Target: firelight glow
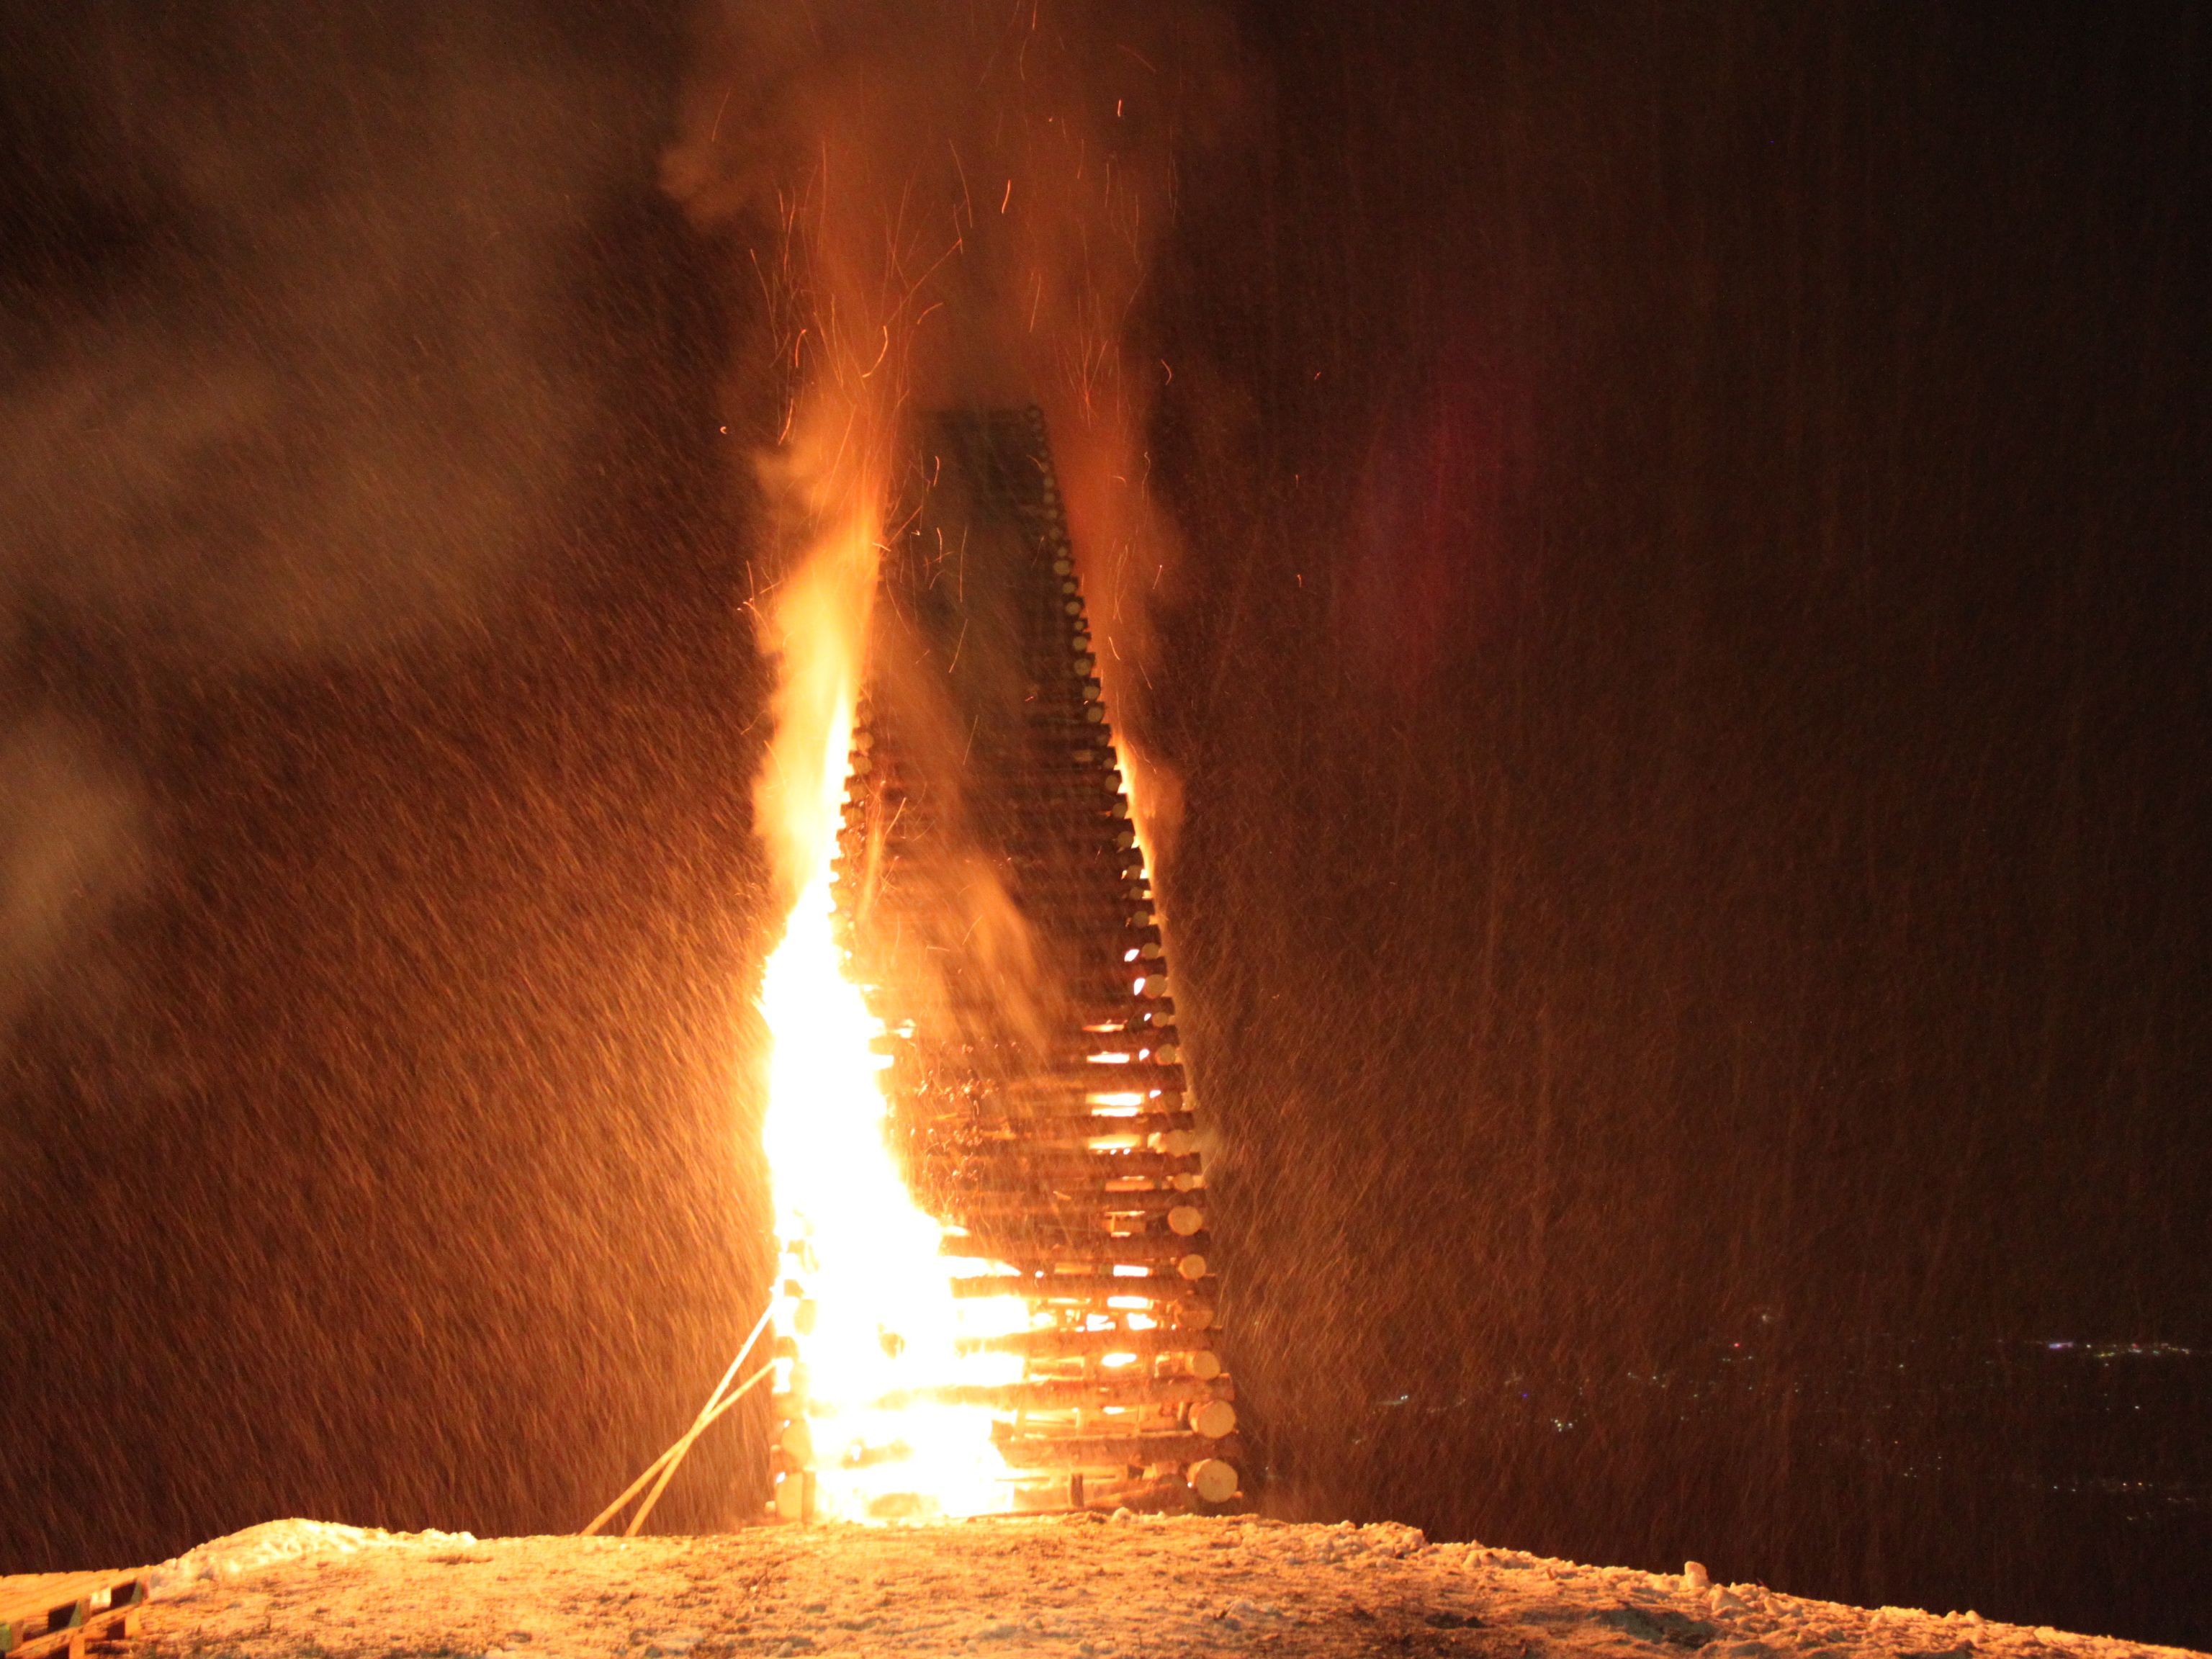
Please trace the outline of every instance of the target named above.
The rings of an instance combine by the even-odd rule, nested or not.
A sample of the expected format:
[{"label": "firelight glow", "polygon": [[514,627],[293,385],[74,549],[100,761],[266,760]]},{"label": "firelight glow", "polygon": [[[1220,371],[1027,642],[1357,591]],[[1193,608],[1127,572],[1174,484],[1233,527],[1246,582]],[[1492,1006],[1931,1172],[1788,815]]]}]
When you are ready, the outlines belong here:
[{"label": "firelight glow", "polygon": [[[776,1502],[781,1513],[861,1521],[972,1515],[1009,1508],[1006,1467],[992,1440],[993,1411],[971,1394],[1018,1381],[1020,1357],[981,1352],[972,1340],[1025,1328],[1029,1313],[1018,1297],[958,1297],[954,1278],[989,1266],[942,1254],[946,1231],[908,1193],[885,1138],[888,1107],[874,1042],[883,1029],[844,970],[834,927],[836,803],[844,790],[852,715],[850,677],[805,653],[857,663],[856,641],[799,627],[785,633],[783,732],[821,734],[814,777],[797,776],[811,757],[780,741],[778,786],[763,798],[784,808],[777,841],[787,853],[811,840],[811,863],[782,939],[766,964],[760,1002],[771,1041],[764,1135],[781,1249],[773,1326],[781,1340],[774,1385],[787,1417]],[[784,607],[787,624],[805,617],[849,635],[851,612],[801,602]],[[799,709],[792,701],[810,685],[830,694],[830,708]]]}]

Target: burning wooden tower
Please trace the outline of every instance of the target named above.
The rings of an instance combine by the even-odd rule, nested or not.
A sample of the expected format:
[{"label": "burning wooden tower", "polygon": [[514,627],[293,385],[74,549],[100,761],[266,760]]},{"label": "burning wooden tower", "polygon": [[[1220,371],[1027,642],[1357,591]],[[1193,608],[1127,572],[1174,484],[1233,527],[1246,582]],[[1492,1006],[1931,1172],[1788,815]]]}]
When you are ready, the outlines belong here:
[{"label": "burning wooden tower", "polygon": [[945,1249],[997,1263],[998,1275],[962,1282],[982,1295],[1017,1291],[1030,1310],[1029,1329],[981,1340],[1021,1360],[1021,1381],[989,1392],[996,1448],[1013,1474],[1015,1508],[1176,1507],[1232,1502],[1241,1486],[1234,1390],[1216,1350],[1216,1279],[1208,1258],[1207,1198],[1153,896],[1129,811],[1041,412],[940,413],[921,421],[914,467],[881,576],[836,866],[838,927],[848,972],[884,1026],[892,1127],[918,1202],[951,1229]]}]

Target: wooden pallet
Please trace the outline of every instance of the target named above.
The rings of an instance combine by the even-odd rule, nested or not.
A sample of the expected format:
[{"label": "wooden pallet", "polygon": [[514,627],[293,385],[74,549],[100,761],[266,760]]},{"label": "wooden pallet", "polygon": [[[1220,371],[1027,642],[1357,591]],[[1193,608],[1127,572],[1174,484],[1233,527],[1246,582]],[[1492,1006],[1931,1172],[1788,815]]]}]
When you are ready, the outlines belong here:
[{"label": "wooden pallet", "polygon": [[109,1643],[119,1643],[136,1635],[146,1588],[143,1569],[0,1577],[0,1656],[11,1659],[78,1659]]}]

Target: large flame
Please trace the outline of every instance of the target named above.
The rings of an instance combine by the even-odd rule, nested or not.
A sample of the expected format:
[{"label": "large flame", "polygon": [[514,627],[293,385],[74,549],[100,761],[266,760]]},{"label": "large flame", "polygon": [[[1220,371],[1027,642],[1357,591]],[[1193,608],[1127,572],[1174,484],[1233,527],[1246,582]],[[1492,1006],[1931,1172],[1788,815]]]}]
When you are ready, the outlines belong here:
[{"label": "large flame", "polygon": [[945,1228],[921,1208],[905,1186],[888,1142],[878,1023],[844,970],[836,936],[833,865],[874,558],[873,520],[863,513],[817,550],[772,607],[781,658],[778,726],[758,804],[780,872],[798,891],[783,939],[766,964],[760,1003],[772,1042],[764,1131],[781,1249],[775,1307],[779,1415],[793,1420],[781,1448],[778,1505],[781,1512],[866,1521],[969,1515],[1007,1509],[1006,1471],[992,1440],[992,1411],[974,1392],[1018,1380],[1019,1357],[963,1351],[963,1340],[1004,1334],[1027,1322],[1018,1298],[957,1296],[954,1278],[979,1266],[942,1253]]},{"label": "large flame", "polygon": [[[1160,70],[1185,36],[1212,40],[1200,8],[1085,4],[1054,13],[860,4],[792,6],[753,1],[702,9],[703,59],[690,79],[684,137],[664,156],[663,181],[697,223],[751,251],[766,226],[781,229],[781,254],[752,260],[792,400],[764,480],[780,542],[811,550],[763,608],[763,641],[781,659],[775,734],[756,805],[790,917],[762,990],[773,1047],[766,1141],[784,1259],[778,1276],[779,1415],[791,1420],[778,1508],[852,1517],[1008,1508],[987,1393],[1020,1380],[1018,1355],[961,1352],[962,1338],[1020,1329],[1030,1317],[1019,1297],[961,1295],[944,1246],[944,1230],[905,1192],[884,1137],[887,1109],[867,1000],[841,971],[831,876],[891,452],[913,409],[1039,401],[1064,436],[1061,487],[1103,562],[1093,587],[1113,596],[1101,620],[1108,691],[1123,697],[1122,659],[1141,663],[1143,605],[1168,567],[1165,520],[1143,505],[1145,407],[1157,360],[1120,339],[1172,192],[1170,146],[1186,75]],[[732,374],[731,431],[754,417],[760,367],[749,356]],[[1134,1329],[1151,1304],[1123,1297]],[[1160,824],[1146,793],[1145,834]],[[1233,56],[1206,46],[1194,63]]]}]

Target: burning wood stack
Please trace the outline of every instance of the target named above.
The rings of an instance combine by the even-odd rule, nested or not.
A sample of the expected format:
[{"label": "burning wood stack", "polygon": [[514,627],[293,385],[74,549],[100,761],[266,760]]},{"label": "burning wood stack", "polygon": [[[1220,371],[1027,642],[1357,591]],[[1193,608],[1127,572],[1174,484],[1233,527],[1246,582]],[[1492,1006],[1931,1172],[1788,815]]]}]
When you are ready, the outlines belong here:
[{"label": "burning wood stack", "polygon": [[979,1296],[1019,1291],[1032,1328],[980,1341],[1023,1361],[1020,1382],[982,1391],[1019,1508],[1218,1506],[1239,1495],[1234,1392],[1215,1348],[1217,1282],[1208,1255],[1206,1195],[1153,896],[1128,809],[1042,416],[1035,410],[927,416],[879,591],[836,868],[841,945],[886,1034],[888,1094],[908,1182],[922,1206],[952,1229],[945,1248],[998,1266],[996,1273],[958,1282]]}]

